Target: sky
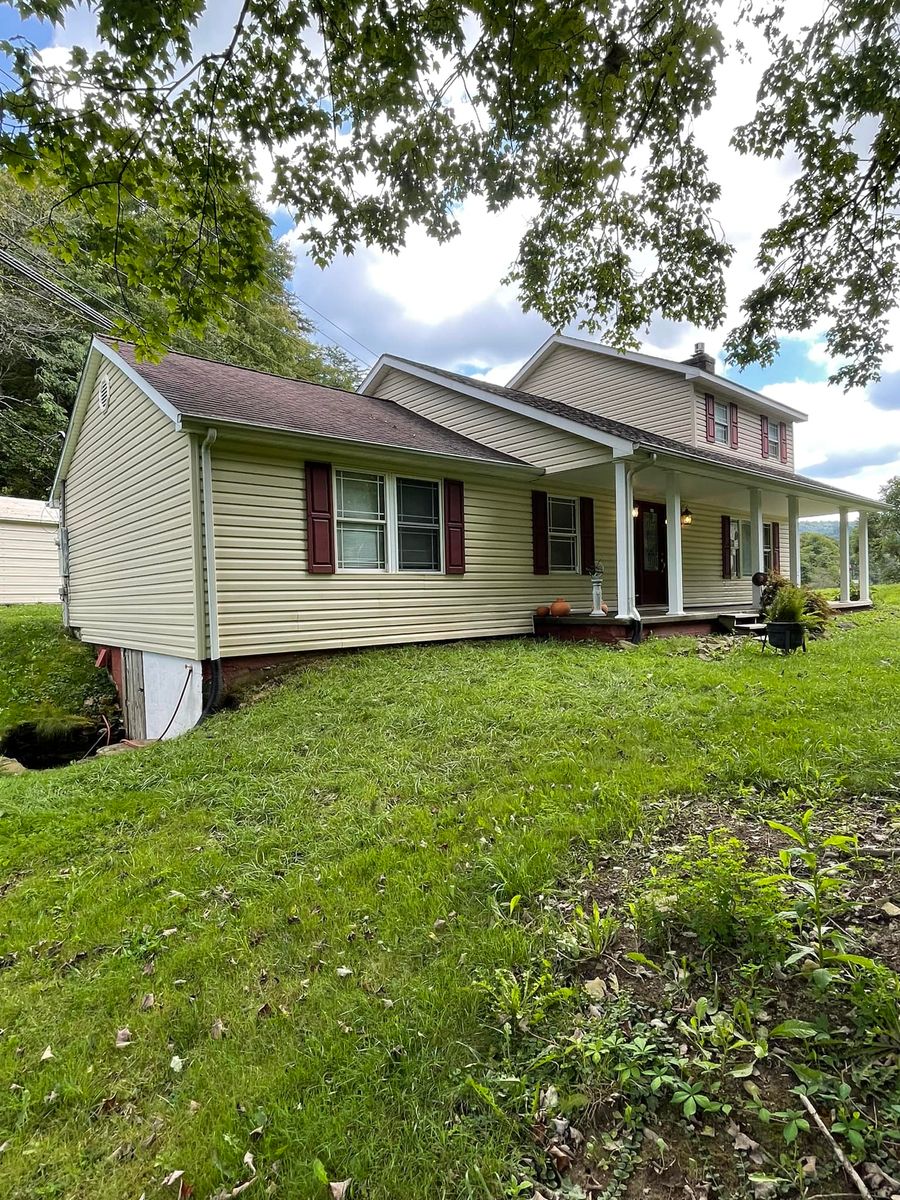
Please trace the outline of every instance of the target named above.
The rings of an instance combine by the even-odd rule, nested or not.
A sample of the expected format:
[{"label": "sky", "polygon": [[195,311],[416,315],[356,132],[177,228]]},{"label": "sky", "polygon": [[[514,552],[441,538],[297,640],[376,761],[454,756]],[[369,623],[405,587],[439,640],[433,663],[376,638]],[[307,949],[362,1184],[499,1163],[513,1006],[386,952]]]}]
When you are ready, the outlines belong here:
[{"label": "sky", "polygon": [[[275,234],[295,251],[294,290],[321,331],[323,340],[334,340],[370,366],[379,353],[394,353],[504,384],[552,331],[537,315],[524,313],[513,290],[503,284],[529,214],[523,203],[501,214],[490,214],[478,198],[465,202],[459,214],[461,233],[443,246],[414,230],[400,254],[392,255],[364,247],[322,271],[307,258],[289,213],[268,204]],[[728,144],[734,126],[753,115],[760,66],[730,61],[722,70],[717,101],[696,127],[723,192],[715,214],[737,254],[727,276],[728,312],[724,325],[714,331],[658,320],[644,333],[642,352],[677,359],[688,357],[696,341],[703,341],[725,375],[808,414],[809,421],[796,427],[796,469],[857,493],[874,496],[883,482],[900,472],[900,315],[893,319],[895,350],[888,354],[881,380],[870,387],[847,392],[826,383],[830,368],[821,332],[784,339],[778,360],[768,368],[752,367],[742,372],[723,366],[719,352],[727,331],[737,320],[741,300],[757,279],[754,257],[760,234],[774,220],[792,178],[790,159],[772,163],[740,157]],[[87,11],[75,10],[60,31],[20,17],[0,1],[0,37],[23,33],[41,47],[93,46],[93,22]],[[197,32],[196,50],[219,48],[228,38],[234,0],[216,0]],[[265,203],[266,161],[260,155],[261,197]],[[564,332],[586,337],[574,325]]]}]

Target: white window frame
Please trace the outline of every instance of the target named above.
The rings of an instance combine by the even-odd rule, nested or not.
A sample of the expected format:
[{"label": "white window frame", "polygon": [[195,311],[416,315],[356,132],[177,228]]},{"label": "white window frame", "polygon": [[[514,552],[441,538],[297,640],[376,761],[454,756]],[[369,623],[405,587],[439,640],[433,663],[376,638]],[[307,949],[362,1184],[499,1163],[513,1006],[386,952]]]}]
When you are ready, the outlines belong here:
[{"label": "white window frame", "polygon": [[[729,405],[718,401],[714,401],[714,444],[730,446],[730,412]],[[720,427],[724,430],[724,435],[720,438],[719,433]],[[724,413],[724,417],[720,420],[720,411]]]},{"label": "white window frame", "polygon": [[780,460],[781,454],[781,432],[779,423],[767,417],[767,434],[768,458]]},{"label": "white window frame", "polygon": [[[338,515],[336,499],[338,494],[337,477],[342,473],[353,475],[377,477],[383,481],[385,506],[385,566],[380,568],[361,568],[341,566],[337,546],[336,553],[335,572],[341,574],[381,576],[394,573],[403,577],[432,577],[444,574],[445,568],[443,479],[403,472],[390,472],[352,466],[332,465],[332,490],[335,498],[334,513],[336,544],[338,525],[341,519]],[[397,494],[397,479],[412,480],[436,485],[438,497],[438,567],[434,569],[401,569],[399,563],[399,514]]]},{"label": "white window frame", "polygon": [[[549,574],[566,575],[580,574],[582,565],[580,560],[581,554],[580,505],[577,498],[569,496],[547,495],[547,554]],[[554,501],[572,505],[574,516],[574,529],[571,533],[567,531],[554,534],[551,519],[551,506]],[[555,537],[574,541],[574,566],[570,568],[553,568],[552,563],[552,543]]]},{"label": "white window frame", "polygon": [[[748,539],[747,544],[752,547],[752,532],[750,519],[746,517],[730,516],[731,540],[731,557],[732,579],[751,578],[756,569],[752,569],[744,576],[741,562],[745,530]],[[763,522],[763,570],[767,572],[774,570],[773,539],[772,522]]]}]

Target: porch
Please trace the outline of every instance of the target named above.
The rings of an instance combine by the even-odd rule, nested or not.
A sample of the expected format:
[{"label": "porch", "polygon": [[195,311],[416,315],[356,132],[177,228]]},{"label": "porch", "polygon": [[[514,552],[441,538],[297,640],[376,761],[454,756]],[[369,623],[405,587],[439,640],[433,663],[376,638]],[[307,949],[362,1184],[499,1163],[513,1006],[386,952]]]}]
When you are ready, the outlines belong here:
[{"label": "porch", "polygon": [[[801,581],[800,550],[801,518],[839,514],[840,589],[835,607],[867,607],[870,603],[868,559],[868,513],[879,509],[879,503],[794,474],[790,469],[704,461],[657,452],[606,461],[593,467],[547,473],[543,482],[552,501],[555,480],[568,487],[600,487],[609,499],[599,503],[596,537],[582,538],[581,569],[587,574],[587,547],[594,544],[602,571],[602,595],[609,612],[601,615],[597,601],[586,604],[585,588],[556,579],[553,584],[574,606],[568,617],[535,621],[537,635],[615,639],[633,636],[637,624],[643,633],[659,636],[712,633],[756,623],[764,577],[776,571],[798,585]],[[858,577],[851,564],[852,516],[858,514]]]}]

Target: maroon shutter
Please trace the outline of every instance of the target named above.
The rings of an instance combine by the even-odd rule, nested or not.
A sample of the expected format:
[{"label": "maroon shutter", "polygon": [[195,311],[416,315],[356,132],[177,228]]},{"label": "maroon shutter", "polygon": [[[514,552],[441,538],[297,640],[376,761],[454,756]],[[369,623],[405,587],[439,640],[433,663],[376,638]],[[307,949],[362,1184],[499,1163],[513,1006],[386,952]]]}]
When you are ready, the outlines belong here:
[{"label": "maroon shutter", "polygon": [[730,442],[731,449],[738,449],[739,445],[739,427],[738,406],[734,403],[730,403],[729,408]]},{"label": "maroon shutter", "polygon": [[307,569],[309,573],[335,573],[335,551],[334,516],[331,465],[326,463],[305,462],[307,535]]},{"label": "maroon shutter", "polygon": [[533,570],[535,574],[542,575],[549,574],[548,504],[548,497],[546,492],[540,491],[532,491],[532,525],[533,547]]},{"label": "maroon shutter", "polygon": [[715,402],[713,394],[705,393],[706,413],[706,440],[711,443],[715,442]]},{"label": "maroon shutter", "polygon": [[785,464],[788,460],[788,453],[786,435],[786,424],[782,422],[779,426],[779,435],[780,461]]},{"label": "maroon shutter", "polygon": [[722,571],[723,578],[728,579],[732,578],[731,547],[731,520],[729,516],[723,515],[721,519],[721,537]]},{"label": "maroon shutter", "polygon": [[592,497],[579,497],[581,572],[588,575],[595,562],[594,502]]},{"label": "maroon shutter", "polygon": [[444,537],[445,555],[444,568],[446,574],[463,574],[465,570],[464,505],[464,486],[463,481],[444,479]]},{"label": "maroon shutter", "polygon": [[772,567],[774,574],[781,574],[780,531],[780,525],[776,522],[771,522]]},{"label": "maroon shutter", "polygon": [[768,419],[765,415],[761,415],[761,452],[763,458],[767,458],[769,453]]}]

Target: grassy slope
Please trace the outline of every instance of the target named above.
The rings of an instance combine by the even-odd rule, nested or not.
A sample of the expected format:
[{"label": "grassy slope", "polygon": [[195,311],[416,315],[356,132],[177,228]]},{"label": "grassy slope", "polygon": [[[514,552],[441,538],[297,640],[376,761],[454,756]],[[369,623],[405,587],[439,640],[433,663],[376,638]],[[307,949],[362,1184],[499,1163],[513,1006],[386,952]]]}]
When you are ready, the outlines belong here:
[{"label": "grassy slope", "polygon": [[92,649],[66,636],[60,626],[60,609],[58,605],[36,604],[27,606],[0,606],[0,733],[18,720],[65,715],[92,715],[114,710],[114,693],[104,673],[95,670]]},{"label": "grassy slope", "polygon": [[[633,651],[515,642],[365,652],[311,667],[252,707],[219,717],[185,739],[126,756],[0,783],[0,955],[19,953],[0,977],[0,1122],[2,1193],[14,1197],[155,1197],[166,1171],[183,1170],[199,1198],[246,1177],[242,1156],[251,1147],[261,1175],[279,1160],[277,1197],[321,1196],[311,1163],[319,1156],[334,1179],[353,1175],[369,1198],[469,1196],[465,1168],[475,1161],[488,1170],[510,1150],[512,1133],[500,1119],[454,1114],[454,1099],[479,1042],[477,970],[531,961],[542,950],[516,922],[492,920],[491,895],[531,897],[561,878],[576,853],[591,853],[639,826],[653,802],[674,792],[729,795],[739,786],[840,780],[857,792],[896,785],[898,773],[900,611],[881,609],[789,660],[748,645],[708,662],[691,642],[663,640]],[[116,1031],[127,1025],[134,1040],[116,1050]],[[209,1036],[217,1018],[228,1027],[224,1041]],[[141,1012],[140,998],[151,990],[155,1006]]]}]

